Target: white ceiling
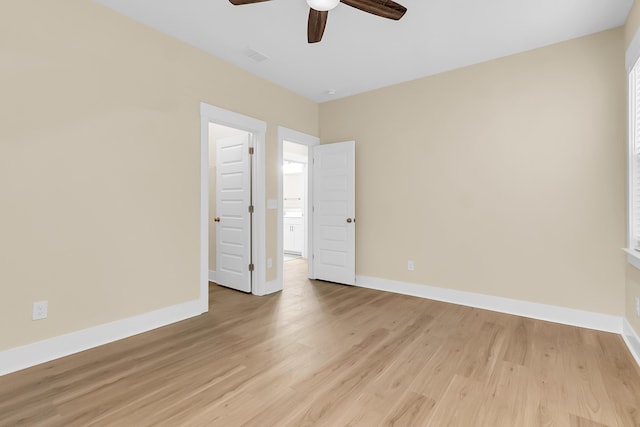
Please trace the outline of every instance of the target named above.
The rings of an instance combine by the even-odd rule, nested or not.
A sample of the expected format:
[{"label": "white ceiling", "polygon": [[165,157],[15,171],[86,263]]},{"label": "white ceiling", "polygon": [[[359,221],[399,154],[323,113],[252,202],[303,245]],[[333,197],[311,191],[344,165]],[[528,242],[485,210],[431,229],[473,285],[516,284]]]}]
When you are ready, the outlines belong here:
[{"label": "white ceiling", "polygon": [[[226,0],[95,0],[121,13],[199,48],[314,101],[322,102],[347,96],[559,42],[623,25],[633,2],[627,0],[397,0],[409,10],[400,21],[384,19],[341,4],[330,12],[323,39],[320,43],[309,45],[306,40],[308,6],[304,0],[274,0],[250,5],[234,6]],[[263,54],[270,59],[257,63],[245,55],[248,48]],[[327,94],[328,90],[336,90],[334,95]]]}]

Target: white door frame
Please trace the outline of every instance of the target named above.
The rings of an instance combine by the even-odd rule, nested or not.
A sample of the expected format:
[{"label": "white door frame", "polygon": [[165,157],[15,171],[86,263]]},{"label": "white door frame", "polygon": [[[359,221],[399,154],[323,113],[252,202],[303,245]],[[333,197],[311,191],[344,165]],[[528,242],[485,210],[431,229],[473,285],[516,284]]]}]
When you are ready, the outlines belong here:
[{"label": "white door frame", "polygon": [[255,154],[252,168],[253,176],[253,202],[254,208],[252,232],[252,257],[255,268],[252,276],[252,293],[260,295],[265,282],[266,272],[266,256],[265,187],[265,148],[266,122],[201,102],[200,106],[201,124],[201,147],[200,154],[201,158],[200,213],[200,296],[199,300],[203,311],[208,311],[209,296],[208,287],[209,278],[208,257],[208,248],[209,208],[208,210],[209,190],[208,180],[209,170],[209,124],[212,123],[226,126],[249,132],[253,135]]},{"label": "white door frame", "polygon": [[[312,168],[308,166],[312,163],[312,147],[320,144],[320,139],[316,137],[300,132],[280,126],[278,126],[277,131],[278,186],[277,213],[278,222],[277,223],[277,287],[280,291],[283,287],[283,181],[282,165],[283,161],[283,141],[287,141],[307,146],[308,148],[308,165],[307,170],[308,174],[307,193],[307,211],[309,235],[306,244],[306,252],[308,257],[312,256],[313,241],[312,224],[312,208],[313,192],[312,194],[313,183]],[[314,278],[313,267],[313,263],[308,261],[308,278]]]}]

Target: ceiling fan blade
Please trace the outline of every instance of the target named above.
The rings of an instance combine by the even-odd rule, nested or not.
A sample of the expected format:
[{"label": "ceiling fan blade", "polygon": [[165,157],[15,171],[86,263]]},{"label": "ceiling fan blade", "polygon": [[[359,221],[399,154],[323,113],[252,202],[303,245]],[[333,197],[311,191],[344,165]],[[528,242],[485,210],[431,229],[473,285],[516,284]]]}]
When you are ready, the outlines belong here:
[{"label": "ceiling fan blade", "polygon": [[310,10],[308,21],[308,43],[315,43],[321,41],[327,21],[328,11],[318,11],[312,8]]},{"label": "ceiling fan blade", "polygon": [[268,0],[229,0],[231,4],[235,5],[239,5],[252,4],[266,1],[270,1]]},{"label": "ceiling fan blade", "polygon": [[341,2],[350,6],[361,10],[378,16],[395,20],[400,20],[407,10],[405,7],[391,0],[341,0]]}]

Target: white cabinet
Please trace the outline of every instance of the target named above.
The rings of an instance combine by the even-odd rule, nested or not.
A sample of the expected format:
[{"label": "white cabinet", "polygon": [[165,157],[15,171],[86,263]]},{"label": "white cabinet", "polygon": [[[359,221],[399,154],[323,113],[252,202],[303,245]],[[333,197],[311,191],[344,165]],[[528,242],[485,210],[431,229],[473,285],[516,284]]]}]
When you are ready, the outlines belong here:
[{"label": "white cabinet", "polygon": [[283,223],[283,246],[284,252],[298,254],[302,254],[304,243],[304,231],[303,218],[299,217],[289,218],[285,216]]}]

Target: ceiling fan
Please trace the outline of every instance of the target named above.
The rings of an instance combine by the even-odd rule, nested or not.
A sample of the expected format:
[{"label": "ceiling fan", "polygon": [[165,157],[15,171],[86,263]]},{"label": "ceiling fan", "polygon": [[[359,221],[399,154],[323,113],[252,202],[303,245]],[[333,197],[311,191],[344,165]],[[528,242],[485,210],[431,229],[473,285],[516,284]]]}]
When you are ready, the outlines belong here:
[{"label": "ceiling fan", "polygon": [[[405,7],[391,0],[305,0],[310,7],[307,36],[308,36],[308,43],[315,43],[321,41],[327,21],[328,11],[336,7],[340,2],[363,11],[382,17],[395,20],[400,20],[407,10]],[[270,0],[228,0],[234,5],[241,5],[257,3]]]}]

